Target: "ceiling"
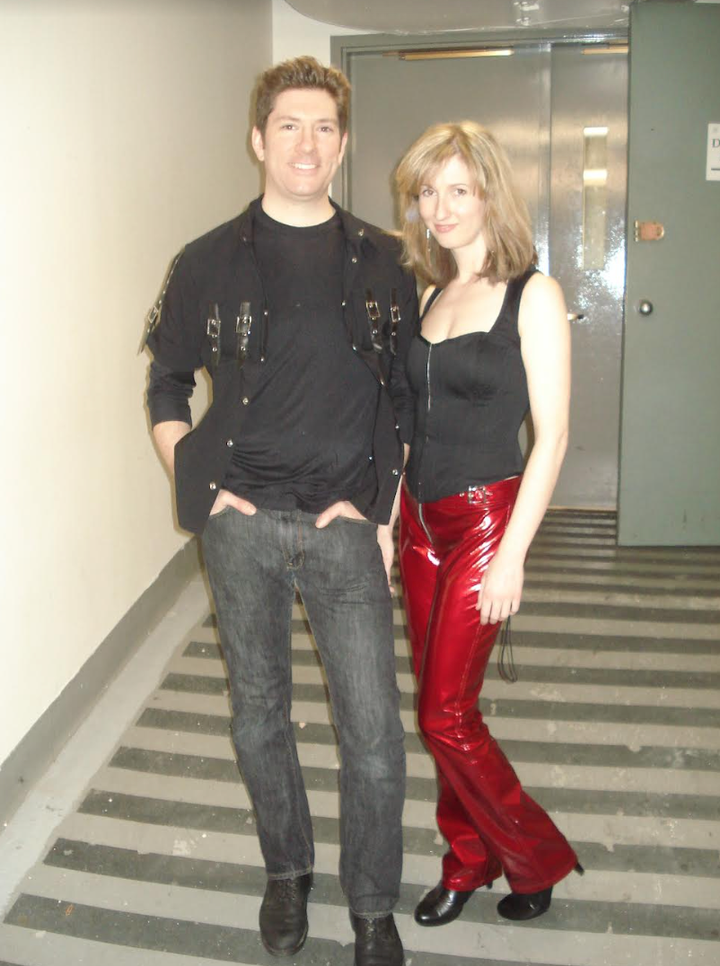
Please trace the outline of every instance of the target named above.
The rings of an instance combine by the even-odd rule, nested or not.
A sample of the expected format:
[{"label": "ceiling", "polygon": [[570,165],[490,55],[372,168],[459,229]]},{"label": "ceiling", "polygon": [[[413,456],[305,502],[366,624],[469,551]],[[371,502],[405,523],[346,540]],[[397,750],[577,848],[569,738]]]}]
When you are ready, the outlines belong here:
[{"label": "ceiling", "polygon": [[400,34],[414,34],[447,31],[550,27],[622,27],[627,25],[630,0],[286,0],[297,12],[317,21],[358,30]]}]

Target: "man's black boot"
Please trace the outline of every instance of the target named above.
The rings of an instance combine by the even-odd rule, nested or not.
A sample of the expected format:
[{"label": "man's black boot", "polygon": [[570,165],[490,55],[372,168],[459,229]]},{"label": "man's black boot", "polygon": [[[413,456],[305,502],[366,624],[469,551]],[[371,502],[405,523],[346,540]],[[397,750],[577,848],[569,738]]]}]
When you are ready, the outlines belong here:
[{"label": "man's black boot", "polygon": [[354,966],[404,966],[405,961],[402,943],[398,934],[392,914],[378,918],[365,918],[351,913],[350,918],[356,937]]},{"label": "man's black boot", "polygon": [[307,909],[307,902],[312,883],[312,872],[291,878],[269,879],[260,909],[259,922],[262,941],[267,951],[276,956],[291,956],[300,950],[305,942],[308,930]]}]

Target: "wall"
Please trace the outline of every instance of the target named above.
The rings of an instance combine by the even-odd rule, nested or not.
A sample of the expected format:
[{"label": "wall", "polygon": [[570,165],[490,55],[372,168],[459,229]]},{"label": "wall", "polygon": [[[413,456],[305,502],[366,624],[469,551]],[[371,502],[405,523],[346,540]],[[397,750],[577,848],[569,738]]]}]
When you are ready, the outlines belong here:
[{"label": "wall", "polygon": [[330,38],[333,36],[365,34],[373,31],[360,31],[319,22],[301,15],[284,0],[272,0],[273,34],[273,61],[278,62],[302,55],[315,56],[322,64],[331,64]]},{"label": "wall", "polygon": [[143,316],[156,294],[168,261],[184,241],[233,216],[258,189],[258,173],[247,152],[248,95],[256,74],[272,61],[270,0],[0,0],[0,190],[1,334],[5,364],[0,434],[4,464],[0,486],[3,527],[0,707],[0,764],[4,760],[187,539],[172,523],[169,484],[152,448],[143,403],[148,356],[137,356]]}]

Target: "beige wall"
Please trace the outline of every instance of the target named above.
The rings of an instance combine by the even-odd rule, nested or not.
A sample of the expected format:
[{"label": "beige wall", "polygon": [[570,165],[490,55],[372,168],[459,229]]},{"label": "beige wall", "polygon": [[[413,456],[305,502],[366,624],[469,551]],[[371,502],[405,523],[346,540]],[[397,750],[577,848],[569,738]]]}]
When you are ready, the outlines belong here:
[{"label": "beige wall", "polygon": [[325,64],[330,64],[331,60],[330,37],[371,32],[335,26],[310,19],[301,15],[284,0],[272,0],[273,16],[273,61],[277,62],[301,55],[312,55]]},{"label": "beige wall", "polygon": [[4,361],[0,435],[3,457],[0,497],[3,518],[0,629],[0,764],[187,539],[173,527],[168,481],[153,452],[142,403],[148,357],[137,355],[142,319],[157,290],[170,257],[187,240],[234,215],[258,189],[258,174],[247,153],[248,94],[256,74],[272,60],[271,0],[0,0],[0,314]]}]

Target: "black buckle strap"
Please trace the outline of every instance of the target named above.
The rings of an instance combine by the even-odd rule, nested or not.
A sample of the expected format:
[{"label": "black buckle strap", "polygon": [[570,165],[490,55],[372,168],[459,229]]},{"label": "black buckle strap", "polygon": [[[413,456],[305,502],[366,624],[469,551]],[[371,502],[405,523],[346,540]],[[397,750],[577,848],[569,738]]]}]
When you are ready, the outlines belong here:
[{"label": "black buckle strap", "polygon": [[221,339],[221,329],[222,323],[219,314],[219,308],[216,302],[210,307],[212,313],[207,320],[206,332],[210,342],[212,355],[211,360],[213,367],[217,367],[220,361]]},{"label": "black buckle strap", "polygon": [[398,342],[398,327],[402,317],[397,302],[397,290],[393,288],[391,292],[390,319],[390,331],[389,335],[390,351],[393,356],[397,356]]},{"label": "black buckle strap", "polygon": [[[371,289],[366,289],[365,306],[370,328],[372,346],[375,352],[379,354],[383,352],[384,346],[380,330],[381,313],[378,303],[373,294]],[[388,342],[391,355],[396,356],[398,347],[398,327],[402,319],[397,298],[397,290],[392,288],[389,321],[383,329]]]},{"label": "black buckle strap", "polygon": [[383,349],[379,326],[381,315],[377,301],[375,299],[371,290],[366,290],[365,306],[370,327],[371,340],[373,348],[376,353],[381,353]]},{"label": "black buckle strap", "polygon": [[138,354],[144,350],[149,338],[156,327],[160,319],[165,296],[171,279],[177,265],[184,251],[184,247],[175,257],[167,270],[160,293],[154,304],[152,305],[145,318],[145,325],[138,352]]},{"label": "black buckle strap", "polygon": [[237,318],[236,323],[237,345],[237,365],[238,369],[242,369],[247,356],[250,334],[252,323],[251,306],[251,302],[241,302],[240,314]]}]

